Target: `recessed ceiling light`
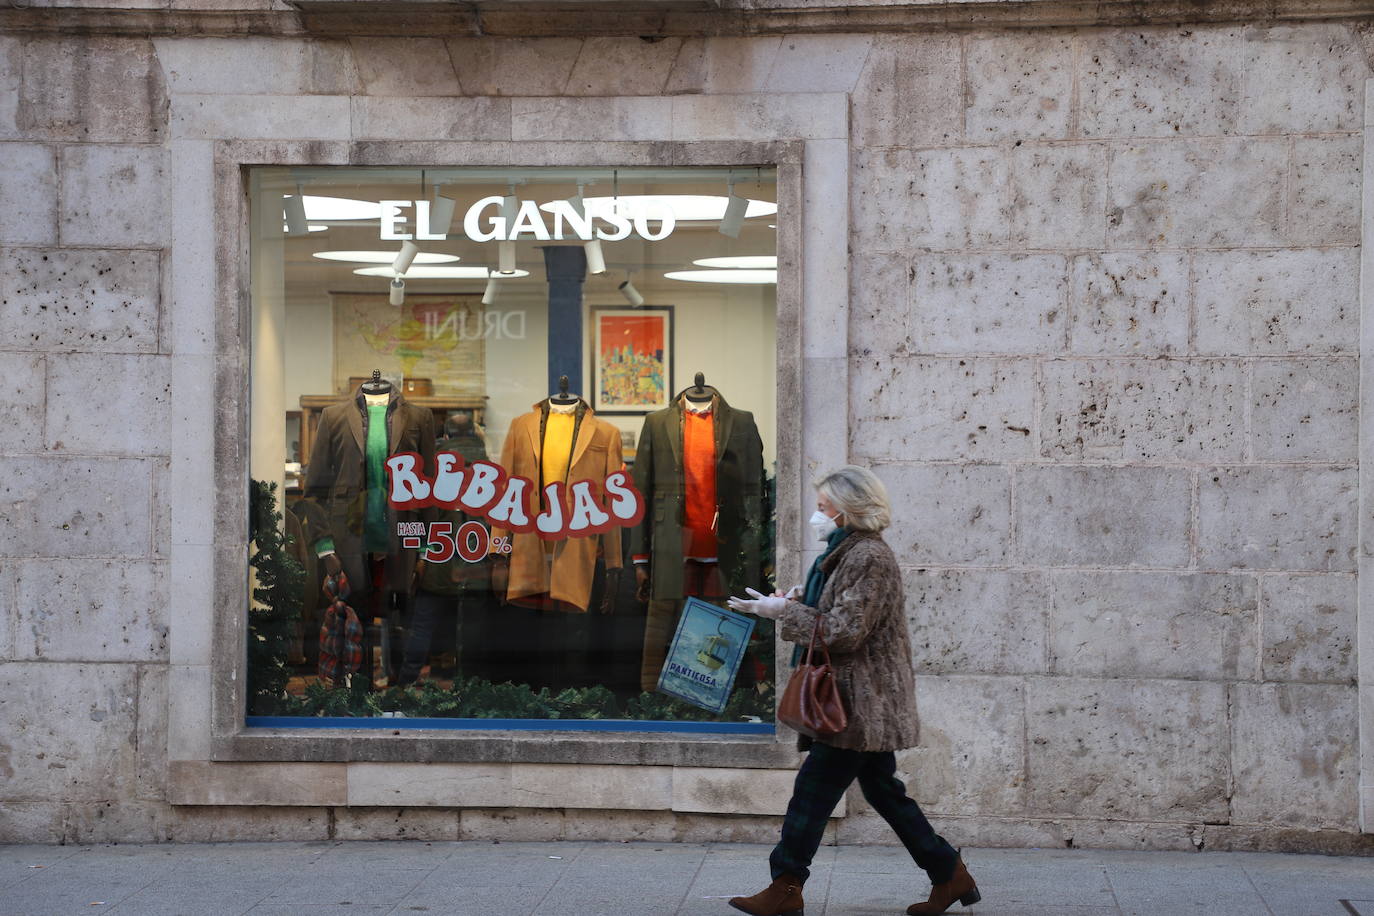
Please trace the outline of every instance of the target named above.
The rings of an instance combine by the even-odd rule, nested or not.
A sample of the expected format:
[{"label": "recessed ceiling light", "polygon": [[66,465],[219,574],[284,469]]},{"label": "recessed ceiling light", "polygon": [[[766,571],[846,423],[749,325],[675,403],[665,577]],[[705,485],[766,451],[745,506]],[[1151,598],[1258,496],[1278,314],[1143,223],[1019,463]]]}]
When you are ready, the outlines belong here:
[{"label": "recessed ceiling light", "polygon": [[703,267],[712,268],[751,269],[769,269],[776,270],[777,264],[776,256],[761,256],[733,256],[706,258],[694,260],[693,264]]},{"label": "recessed ceiling light", "polygon": [[[485,266],[413,266],[402,275],[406,280],[423,279],[475,279],[486,280],[491,272]],[[353,273],[357,275],[393,278],[398,275],[390,267],[371,267],[355,269]],[[529,271],[517,270],[513,273],[501,275],[503,279],[509,279],[529,276]]]},{"label": "recessed ceiling light", "polygon": [[[329,227],[326,225],[309,225],[308,230],[310,233],[327,231]],[[289,226],[283,223],[283,232],[289,232]]]},{"label": "recessed ceiling light", "polygon": [[307,220],[327,222],[342,221],[375,220],[381,217],[381,205],[375,202],[336,197],[304,195],[304,207]]},{"label": "recessed ceiling light", "polygon": [[[348,250],[315,252],[312,257],[323,260],[359,263],[391,263],[396,257],[396,251]],[[416,255],[414,264],[437,264],[457,262],[461,259],[458,255],[426,252],[421,252]]]},{"label": "recessed ceiling light", "polygon": [[[629,204],[644,213],[643,207],[663,206],[671,209],[676,221],[718,221],[724,216],[728,201],[727,196],[713,195],[621,195],[617,197],[585,197],[584,202],[588,214],[597,216],[613,207],[617,200],[622,204]],[[777,203],[755,200],[750,200],[745,214],[746,218],[771,215],[777,212]],[[540,209],[551,210],[551,203],[542,204]]]},{"label": "recessed ceiling light", "polygon": [[765,285],[776,284],[777,271],[760,269],[722,269],[718,270],[689,270],[668,272],[664,274],[665,278],[690,282]]}]

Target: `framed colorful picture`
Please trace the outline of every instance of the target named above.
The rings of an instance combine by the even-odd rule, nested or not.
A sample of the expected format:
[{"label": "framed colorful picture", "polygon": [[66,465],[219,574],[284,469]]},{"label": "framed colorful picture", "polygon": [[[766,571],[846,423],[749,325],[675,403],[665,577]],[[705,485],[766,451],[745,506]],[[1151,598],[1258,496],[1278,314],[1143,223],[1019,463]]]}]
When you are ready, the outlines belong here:
[{"label": "framed colorful picture", "polygon": [[673,306],[648,306],[633,308],[595,306],[591,308],[592,331],[592,408],[599,413],[613,415],[645,414],[668,406],[673,393]]}]

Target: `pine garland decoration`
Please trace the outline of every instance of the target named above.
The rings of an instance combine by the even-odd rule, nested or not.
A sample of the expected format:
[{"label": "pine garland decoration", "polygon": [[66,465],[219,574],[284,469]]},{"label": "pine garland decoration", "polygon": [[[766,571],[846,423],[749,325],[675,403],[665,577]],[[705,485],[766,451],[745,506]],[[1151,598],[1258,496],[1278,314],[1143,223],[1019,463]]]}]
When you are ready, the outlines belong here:
[{"label": "pine garland decoration", "polygon": [[252,479],[250,483],[250,537],[253,547],[249,562],[255,574],[252,605],[249,610],[247,699],[249,714],[264,715],[277,713],[287,700],[286,687],[291,673],[287,663],[295,623],[300,620],[305,572],[303,566],[287,553],[288,540],[282,530],[282,515],[277,509],[276,484]]}]

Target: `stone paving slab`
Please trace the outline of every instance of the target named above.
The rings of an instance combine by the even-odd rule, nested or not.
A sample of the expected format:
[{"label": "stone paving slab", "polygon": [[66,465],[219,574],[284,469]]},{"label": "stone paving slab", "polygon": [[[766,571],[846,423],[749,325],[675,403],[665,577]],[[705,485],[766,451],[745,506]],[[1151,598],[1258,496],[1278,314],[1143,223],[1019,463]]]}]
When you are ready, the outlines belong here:
[{"label": "stone paving slab", "polygon": [[[110,912],[122,916],[363,916],[620,916],[727,916],[729,896],[755,892],[767,883],[767,845],[646,843],[337,842],[74,846],[0,845],[0,916],[62,916]],[[1015,849],[964,849],[964,855],[983,892],[983,902],[970,909],[957,906],[950,912],[986,916],[1195,914],[1213,916],[1374,916],[1374,860],[1303,855]],[[806,889],[809,916],[897,916],[912,900],[923,899],[929,885],[898,847],[822,847]]]}]

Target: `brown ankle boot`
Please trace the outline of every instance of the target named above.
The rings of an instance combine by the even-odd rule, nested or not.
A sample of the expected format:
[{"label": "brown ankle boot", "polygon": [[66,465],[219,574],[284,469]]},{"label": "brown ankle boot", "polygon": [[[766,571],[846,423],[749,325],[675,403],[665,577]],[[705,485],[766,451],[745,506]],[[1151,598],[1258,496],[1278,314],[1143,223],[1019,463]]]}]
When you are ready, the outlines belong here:
[{"label": "brown ankle boot", "polygon": [[736,897],[730,900],[729,904],[736,909],[755,916],[804,916],[804,904],[802,894],[802,882],[794,876],[784,874],[773,880],[769,887],[757,894],[750,897]]},{"label": "brown ankle boot", "polygon": [[967,870],[960,856],[956,861],[954,873],[948,881],[933,886],[928,900],[922,903],[915,903],[907,908],[906,913],[910,916],[934,916],[945,913],[956,900],[965,906],[970,906],[982,899],[978,887]]}]

